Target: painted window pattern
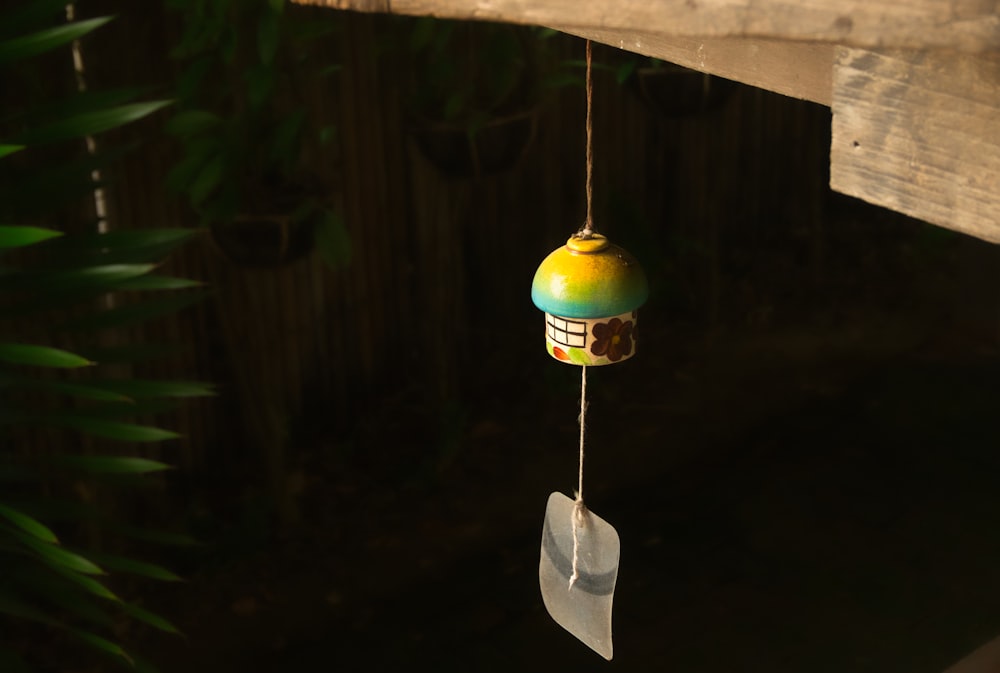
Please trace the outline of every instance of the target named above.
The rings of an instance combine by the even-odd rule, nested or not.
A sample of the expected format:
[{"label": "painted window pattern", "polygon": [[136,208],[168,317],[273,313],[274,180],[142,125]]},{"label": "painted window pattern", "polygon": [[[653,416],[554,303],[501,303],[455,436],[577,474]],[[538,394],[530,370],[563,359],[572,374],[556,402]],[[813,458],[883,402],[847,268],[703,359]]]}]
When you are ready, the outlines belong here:
[{"label": "painted window pattern", "polygon": [[564,346],[582,348],[586,347],[587,329],[587,324],[584,322],[580,322],[568,320],[547,314],[547,335],[551,340]]}]

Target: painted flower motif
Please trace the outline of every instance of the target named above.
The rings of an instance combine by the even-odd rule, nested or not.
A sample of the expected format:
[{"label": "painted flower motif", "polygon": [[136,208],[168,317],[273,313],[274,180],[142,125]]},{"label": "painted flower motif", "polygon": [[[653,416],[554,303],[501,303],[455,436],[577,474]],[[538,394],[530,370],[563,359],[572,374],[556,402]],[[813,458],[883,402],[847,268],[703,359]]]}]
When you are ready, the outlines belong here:
[{"label": "painted flower motif", "polygon": [[594,340],[590,348],[592,354],[596,356],[607,356],[610,361],[616,362],[625,357],[631,355],[633,345],[632,341],[633,321],[622,322],[619,318],[612,318],[608,323],[596,323],[592,329]]}]

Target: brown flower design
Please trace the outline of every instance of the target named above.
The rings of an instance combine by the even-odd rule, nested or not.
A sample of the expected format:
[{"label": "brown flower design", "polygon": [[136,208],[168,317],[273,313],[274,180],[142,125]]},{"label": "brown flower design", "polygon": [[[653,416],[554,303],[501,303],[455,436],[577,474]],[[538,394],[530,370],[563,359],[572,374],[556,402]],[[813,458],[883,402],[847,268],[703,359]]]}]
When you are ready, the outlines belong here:
[{"label": "brown flower design", "polygon": [[607,356],[610,361],[615,362],[631,354],[633,345],[632,341],[633,321],[622,322],[619,318],[612,318],[608,323],[598,323],[593,326],[592,332],[594,339],[590,349],[595,356]]}]

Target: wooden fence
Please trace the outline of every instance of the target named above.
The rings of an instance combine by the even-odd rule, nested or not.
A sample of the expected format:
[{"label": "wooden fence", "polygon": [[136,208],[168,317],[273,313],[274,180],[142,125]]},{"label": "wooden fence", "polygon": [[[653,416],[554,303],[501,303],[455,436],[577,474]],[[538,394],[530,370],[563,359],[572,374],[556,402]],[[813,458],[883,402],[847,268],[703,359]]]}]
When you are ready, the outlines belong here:
[{"label": "wooden fence", "polygon": [[[290,6],[315,21],[342,21],[341,37],[324,45],[327,60],[344,65],[330,86],[309,90],[309,115],[335,124],[339,138],[332,148],[308,148],[307,157],[341,209],[351,236],[354,256],[349,267],[331,272],[314,255],[280,268],[253,271],[232,265],[203,234],[170,261],[171,271],[207,282],[212,296],[201,305],[143,328],[135,337],[192,344],[183,356],[160,363],[149,375],[212,379],[220,385],[220,399],[186,405],[172,422],[186,436],[175,459],[188,470],[220,474],[235,464],[272,477],[272,489],[281,494],[294,443],[344,433],[365,409],[403,391],[432,405],[462,396],[464,382],[478,369],[497,365],[482,344],[503,325],[530,336],[541,328],[527,293],[536,264],[580,225],[583,215],[583,91],[575,86],[558,90],[541,106],[536,139],[519,165],[507,174],[466,180],[446,179],[423,158],[408,134],[403,102],[408,77],[405,61],[380,58],[374,46],[386,27],[384,18]],[[826,108],[738,86],[717,110],[675,118],[663,116],[604,71],[598,72],[595,96],[595,190],[598,227],[636,252],[649,269],[656,303],[712,321],[725,290],[718,267],[730,241],[748,247],[779,229],[802,226],[813,241],[823,240],[821,202],[826,191],[829,114]],[[87,53],[92,85],[152,83],[167,95],[176,66],[166,57],[177,27],[147,3],[132,3]],[[162,116],[127,131],[145,142],[115,173],[111,194],[112,227],[197,226],[189,211],[162,186],[177,150],[162,133]],[[583,41],[564,36],[553,38],[559,58],[581,58]],[[596,49],[597,61],[616,63],[624,56],[604,47]]]}]

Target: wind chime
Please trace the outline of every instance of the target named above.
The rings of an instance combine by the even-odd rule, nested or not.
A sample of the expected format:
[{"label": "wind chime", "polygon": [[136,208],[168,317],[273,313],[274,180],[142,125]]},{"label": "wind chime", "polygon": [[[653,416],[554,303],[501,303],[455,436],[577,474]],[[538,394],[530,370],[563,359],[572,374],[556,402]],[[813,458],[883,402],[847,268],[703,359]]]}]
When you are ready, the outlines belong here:
[{"label": "wind chime", "polygon": [[587,368],[623,362],[635,355],[637,310],[649,296],[646,276],[633,256],[595,231],[592,216],[592,49],[589,39],[586,45],[586,186],[587,214],[584,226],[544,259],[537,270],[532,283],[532,300],[545,314],[547,352],[559,361],[581,366],[581,390],[578,485],[575,500],[555,491],[548,498],[542,534],[539,581],[544,604],[550,615],[561,626],[608,660],[613,656],[611,616],[620,555],[620,539],[613,526],[589,510],[583,502]]}]

